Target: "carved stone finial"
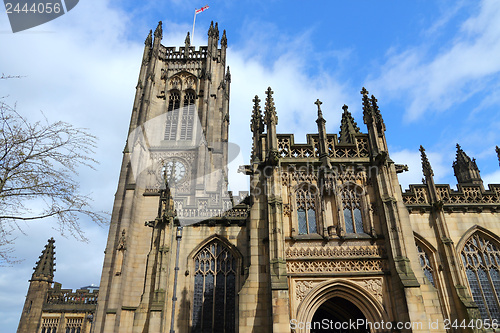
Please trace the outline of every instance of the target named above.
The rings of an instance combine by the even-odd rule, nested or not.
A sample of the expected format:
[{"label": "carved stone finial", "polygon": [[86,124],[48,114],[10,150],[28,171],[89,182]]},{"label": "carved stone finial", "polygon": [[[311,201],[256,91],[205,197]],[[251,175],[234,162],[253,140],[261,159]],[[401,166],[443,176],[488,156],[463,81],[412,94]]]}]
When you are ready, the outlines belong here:
[{"label": "carved stone finial", "polygon": [[375,121],[377,125],[379,132],[385,131],[386,127],[381,114],[377,103],[378,101],[373,94],[371,97],[371,102],[374,115]]},{"label": "carved stone finial", "polygon": [[214,34],[214,36],[218,41],[219,37],[218,22],[217,23],[216,21],[213,32]]},{"label": "carved stone finial", "polygon": [[208,31],[208,35],[209,37],[213,37],[214,29],[214,25],[212,20]]},{"label": "carved stone finial", "polygon": [[187,35],[185,39],[185,46],[186,48],[190,47],[190,34],[191,33],[187,32]]},{"label": "carved stone finial", "polygon": [[460,145],[457,142],[456,149],[457,147],[456,158],[452,165],[454,170],[455,175],[457,179],[458,183],[463,183],[482,184],[482,180],[480,176],[480,172],[477,166],[475,159],[471,159],[462,149]]},{"label": "carved stone finial", "polygon": [[264,129],[264,123],[261,109],[260,104],[261,99],[256,94],[253,100],[252,100],[254,103],[251,122],[251,129],[252,133],[259,134],[263,133]]},{"label": "carved stone finial", "polygon": [[498,157],[499,163],[500,166],[500,150],[499,146],[496,146],[496,150],[495,148]]},{"label": "carved stone finial", "polygon": [[224,28],[223,33],[221,39],[221,46],[223,47],[227,47],[227,42],[226,31]]},{"label": "carved stone finial", "polygon": [[318,108],[318,118],[322,118],[323,117],[321,107],[320,107],[322,103],[318,98],[315,103],[314,101],[314,104],[316,104]]},{"label": "carved stone finial", "polygon": [[149,47],[153,46],[152,45],[152,30],[150,30],[148,35],[145,41],[145,45]]},{"label": "carved stone finial", "polygon": [[362,86],[362,90],[360,92],[363,96],[367,96],[369,93],[364,86],[363,88]]},{"label": "carved stone finial", "polygon": [[433,172],[432,168],[425,152],[425,150],[423,146],[421,145],[419,151],[420,149],[421,154],[422,166],[423,173],[426,178],[428,177],[432,177],[434,175]]},{"label": "carved stone finial", "polygon": [[162,38],[162,21],[159,21],[158,25],[154,33],[155,41],[158,38],[160,41]]},{"label": "carved stone finial", "polygon": [[339,143],[354,143],[352,136],[354,134],[360,133],[360,130],[351,114],[348,110],[348,106],[344,104],[342,108],[343,112],[342,116],[339,137]]},{"label": "carved stone finial", "polygon": [[270,86],[266,91],[265,116],[266,124],[268,124],[273,123],[277,125],[278,121],[278,119],[272,95],[274,93],[271,88]]},{"label": "carved stone finial", "polygon": [[231,67],[227,66],[226,77],[226,82],[231,82],[231,79],[230,68]]}]

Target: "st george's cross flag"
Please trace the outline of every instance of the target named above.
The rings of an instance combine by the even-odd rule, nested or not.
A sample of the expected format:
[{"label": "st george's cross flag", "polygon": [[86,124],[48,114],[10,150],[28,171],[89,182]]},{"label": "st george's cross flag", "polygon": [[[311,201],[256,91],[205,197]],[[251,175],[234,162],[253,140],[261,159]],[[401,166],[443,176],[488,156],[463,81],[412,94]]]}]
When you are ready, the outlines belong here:
[{"label": "st george's cross flag", "polygon": [[199,9],[197,9],[195,10],[195,14],[197,14],[202,12],[209,8],[209,6],[207,5],[203,7]]}]

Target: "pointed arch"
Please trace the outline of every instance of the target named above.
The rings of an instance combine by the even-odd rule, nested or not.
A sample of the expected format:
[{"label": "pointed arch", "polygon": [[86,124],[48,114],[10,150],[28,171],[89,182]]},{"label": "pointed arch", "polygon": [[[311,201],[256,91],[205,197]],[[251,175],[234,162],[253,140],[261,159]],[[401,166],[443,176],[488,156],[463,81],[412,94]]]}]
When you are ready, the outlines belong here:
[{"label": "pointed arch", "polygon": [[389,317],[382,304],[369,292],[358,284],[352,281],[337,278],[320,283],[312,289],[298,306],[296,316],[297,322],[310,323],[317,309],[325,302],[334,297],[339,297],[348,300],[358,308],[369,322],[389,321]]},{"label": "pointed arch", "polygon": [[469,291],[478,307],[483,320],[500,320],[500,242],[497,235],[482,227],[475,225],[467,231],[457,245],[465,271],[469,287]]},{"label": "pointed arch", "polygon": [[473,234],[478,233],[479,233],[491,239],[497,243],[500,244],[500,237],[488,229],[476,224],[470,228],[464,233],[459,241],[456,246],[457,253],[460,253],[464,247],[465,244]]},{"label": "pointed arch", "polygon": [[226,246],[232,253],[235,256],[239,259],[243,259],[243,256],[239,249],[233,244],[225,237],[216,233],[208,237],[197,245],[190,253],[187,258],[190,260],[194,258],[199,252],[211,242],[216,240],[220,242]]},{"label": "pointed arch", "polygon": [[192,332],[220,332],[231,333],[236,332],[237,312],[238,305],[237,298],[238,298],[237,291],[239,281],[240,265],[242,256],[238,249],[224,237],[214,234],[203,241],[189,254],[188,259],[193,272],[192,284],[193,286],[193,302],[191,322]]},{"label": "pointed arch", "polygon": [[415,243],[420,266],[421,266],[425,276],[430,283],[436,288],[438,284],[437,281],[438,279],[436,267],[437,269],[436,257],[435,259],[436,250],[432,244],[426,240],[421,236],[418,233],[414,232]]}]

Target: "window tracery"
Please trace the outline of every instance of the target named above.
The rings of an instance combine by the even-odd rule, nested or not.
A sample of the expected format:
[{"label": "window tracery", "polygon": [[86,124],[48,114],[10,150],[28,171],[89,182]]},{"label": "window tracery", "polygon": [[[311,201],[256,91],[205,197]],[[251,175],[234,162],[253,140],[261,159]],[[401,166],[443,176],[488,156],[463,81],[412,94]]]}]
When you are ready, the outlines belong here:
[{"label": "window tracery", "polygon": [[299,235],[317,233],[316,204],[316,188],[312,186],[307,186],[303,186],[296,191],[297,215]]},{"label": "window tracery", "polygon": [[195,270],[194,283],[193,318],[192,317],[193,332],[219,332],[230,333],[235,332],[236,290],[236,283],[237,261],[228,248],[219,241],[215,240],[207,245],[198,253],[194,259]]},{"label": "window tracery", "polygon": [[363,220],[361,210],[361,200],[360,195],[357,184],[348,184],[343,187],[341,193],[343,212],[345,224],[345,233],[364,233]]},{"label": "window tracery", "polygon": [[473,299],[479,307],[482,319],[496,320],[500,320],[500,259],[500,254],[499,245],[477,233],[467,241],[461,253],[462,258]]},{"label": "window tracery", "polygon": [[434,271],[431,264],[428,253],[416,242],[417,251],[419,258],[419,262],[423,270],[424,274],[432,285],[436,288],[434,276]]},{"label": "window tracery", "polygon": [[164,139],[167,140],[176,140],[178,123],[179,114],[180,100],[180,94],[176,91],[172,91],[169,96],[169,100],[167,112],[166,117],[166,125]]},{"label": "window tracery", "polygon": [[181,118],[181,123],[180,140],[191,140],[193,135],[193,127],[195,118],[195,95],[193,91],[187,91],[184,97],[183,112]]}]

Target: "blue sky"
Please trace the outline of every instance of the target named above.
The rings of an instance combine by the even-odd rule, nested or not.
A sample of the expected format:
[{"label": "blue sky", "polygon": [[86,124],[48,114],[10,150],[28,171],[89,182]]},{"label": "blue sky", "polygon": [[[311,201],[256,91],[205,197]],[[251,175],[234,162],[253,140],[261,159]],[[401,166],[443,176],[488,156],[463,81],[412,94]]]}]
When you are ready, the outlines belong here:
[{"label": "blue sky", "polygon": [[[247,162],[251,145],[249,123],[253,97],[256,93],[263,99],[266,86],[272,86],[279,119],[278,132],[295,134],[296,141],[304,142],[306,133],[316,132],[314,100],[320,98],[328,132],[338,133],[342,104],[348,105],[362,131],[367,130],[362,121],[360,89],[364,86],[377,97],[386,124],[390,155],[395,162],[409,165],[410,171],[399,177],[404,188],[422,178],[418,148],[421,143],[427,150],[438,183],[456,184],[451,165],[455,155],[455,144],[460,143],[468,155],[476,158],[485,183],[500,183],[500,170],[494,148],[500,142],[500,1],[423,1],[229,1],[100,1],[82,0],[73,10],[52,22],[21,33],[11,34],[5,11],[0,13],[1,73],[25,77],[0,82],[0,95],[9,103],[17,103],[17,110],[31,119],[39,119],[41,109],[50,121],[64,120],[80,127],[85,127],[100,138],[96,156],[100,163],[96,171],[82,170],[79,176],[83,193],[92,193],[96,209],[111,211],[133,100],[145,36],[162,19],[164,30],[163,45],[182,46],[187,31],[192,30],[193,10],[207,4],[211,7],[197,16],[194,45],[206,45],[206,33],[211,20],[218,21],[220,31],[227,29],[228,61],[232,75],[230,140],[242,148],[241,163]],[[68,289],[99,282],[107,230],[82,220],[81,225],[90,241],[85,243],[75,241],[71,236],[61,237],[53,220],[18,225],[23,232],[16,231],[15,256],[24,261],[10,267],[0,267],[0,332],[15,332],[34,264],[49,237],[56,237],[57,269],[55,278]]]}]

